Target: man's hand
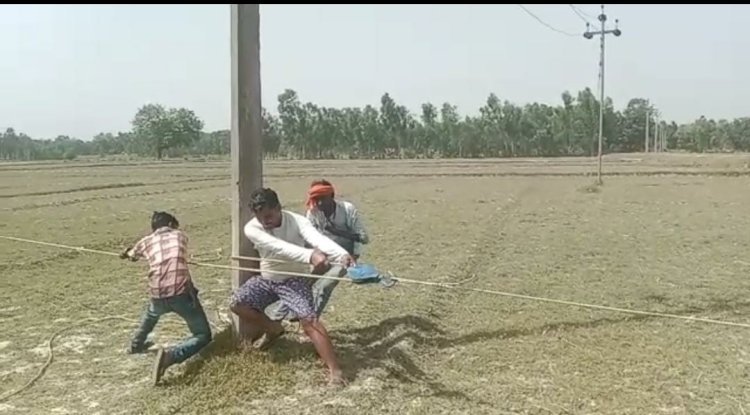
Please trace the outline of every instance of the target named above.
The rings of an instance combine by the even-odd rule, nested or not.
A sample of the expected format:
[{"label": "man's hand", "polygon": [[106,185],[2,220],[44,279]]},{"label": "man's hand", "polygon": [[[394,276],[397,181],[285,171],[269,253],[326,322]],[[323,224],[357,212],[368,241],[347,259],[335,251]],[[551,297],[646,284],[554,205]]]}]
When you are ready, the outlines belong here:
[{"label": "man's hand", "polygon": [[313,273],[321,273],[326,271],[329,266],[328,259],[326,255],[321,251],[317,249],[314,249],[310,259],[310,263],[313,267]]},{"label": "man's hand", "polygon": [[119,258],[124,260],[126,259],[130,259],[129,251],[133,248],[131,247],[127,247],[119,256]]},{"label": "man's hand", "polygon": [[328,223],[326,226],[325,230],[329,232],[334,235],[345,238],[351,240],[355,242],[361,241],[359,235],[343,230],[336,228],[332,224]]},{"label": "man's hand", "polygon": [[341,264],[346,268],[348,268],[356,265],[356,259],[350,255],[346,255],[341,258]]}]

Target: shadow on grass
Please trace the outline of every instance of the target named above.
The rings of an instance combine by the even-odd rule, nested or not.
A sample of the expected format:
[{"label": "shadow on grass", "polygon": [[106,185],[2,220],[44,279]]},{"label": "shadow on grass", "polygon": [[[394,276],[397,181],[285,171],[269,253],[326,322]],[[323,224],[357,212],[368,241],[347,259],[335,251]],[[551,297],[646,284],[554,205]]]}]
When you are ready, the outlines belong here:
[{"label": "shadow on grass", "polygon": [[[157,408],[140,408],[139,413],[150,412],[173,414],[185,412],[196,413],[217,413],[251,400],[267,397],[279,390],[288,390],[294,386],[294,373],[286,368],[268,359],[266,354],[244,348],[234,339],[231,328],[227,327],[215,333],[212,342],[200,351],[199,356],[186,361],[182,370],[170,368],[158,387],[152,389],[145,400],[147,405],[155,405]],[[165,389],[170,392],[165,395]]]},{"label": "shadow on grass", "polygon": [[[440,349],[486,341],[507,339],[544,334],[550,332],[573,330],[581,328],[595,328],[601,326],[640,321],[667,319],[663,317],[644,315],[629,315],[619,318],[600,318],[592,320],[576,321],[568,321],[545,324],[533,327],[518,329],[501,329],[489,331],[479,331],[457,337],[445,337],[441,331],[439,336],[426,337],[419,335],[414,340],[429,347]],[[661,311],[668,314],[687,316],[698,314],[723,312],[749,308],[750,301],[737,301],[721,298],[715,298],[708,301],[705,306],[687,306],[677,310],[672,309]],[[651,300],[663,304],[669,304],[665,296],[651,296]],[[682,321],[689,324],[704,324],[706,323]]]},{"label": "shadow on grass", "polygon": [[241,353],[238,342],[233,338],[231,327],[227,327],[222,330],[214,334],[212,341],[204,348],[199,353],[200,358],[187,362],[184,372],[177,378],[181,384],[191,385],[200,375],[201,370],[205,365],[210,363],[215,360],[219,360],[228,356]]},{"label": "shadow on grass", "polygon": [[[342,366],[351,380],[361,372],[370,369],[382,369],[391,378],[403,384],[412,384],[428,390],[433,396],[489,404],[469,397],[465,393],[448,387],[423,370],[416,359],[432,349],[439,350],[474,343],[538,335],[547,333],[658,319],[654,316],[629,315],[618,318],[604,318],[546,324],[525,328],[509,328],[487,331],[479,331],[456,337],[451,336],[431,319],[410,315],[386,319],[373,325],[353,329],[337,330],[331,333]],[[221,394],[227,399],[242,399],[246,396],[295,385],[294,373],[286,368],[289,363],[297,361],[320,363],[314,348],[311,343],[299,343],[289,336],[279,339],[268,352],[243,352],[232,336],[231,328],[227,328],[215,334],[213,342],[201,351],[201,358],[189,361],[182,375],[166,377],[164,386],[193,386],[197,389]],[[670,314],[687,315],[736,310],[750,308],[750,301],[736,301],[718,298],[696,306],[688,306],[674,311],[666,298],[660,296],[649,299],[664,306]],[[192,393],[170,408],[172,413],[203,400],[198,393]],[[214,410],[222,407],[206,405],[202,410]]]},{"label": "shadow on grass", "polygon": [[[419,348],[437,336],[444,336],[445,332],[434,322],[424,318],[411,315],[407,315],[384,320],[375,325],[354,329],[333,331],[331,335],[340,363],[348,378],[353,380],[362,371],[370,369],[382,369],[392,378],[402,383],[422,385],[431,391],[434,396],[452,399],[473,400],[460,391],[452,390],[443,384],[436,381],[415,363],[414,356],[420,354]],[[298,360],[308,360],[312,356],[317,359],[312,343],[299,343],[288,338],[279,340],[269,354],[274,361],[285,363]]]}]

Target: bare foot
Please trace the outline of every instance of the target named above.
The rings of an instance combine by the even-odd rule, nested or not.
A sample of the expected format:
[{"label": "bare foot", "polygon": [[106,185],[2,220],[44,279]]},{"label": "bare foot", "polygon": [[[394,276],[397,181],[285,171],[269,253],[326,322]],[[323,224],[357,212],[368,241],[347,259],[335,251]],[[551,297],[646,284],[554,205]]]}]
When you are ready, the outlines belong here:
[{"label": "bare foot", "polygon": [[304,344],[308,343],[312,343],[311,339],[306,335],[303,332],[302,334],[298,334],[298,342]]},{"label": "bare foot", "polygon": [[339,371],[334,371],[330,372],[328,385],[332,387],[338,388],[342,388],[348,385],[348,381],[344,378],[343,372]]},{"label": "bare foot", "polygon": [[285,333],[284,329],[279,322],[274,325],[275,329],[272,331],[267,331],[261,339],[256,343],[254,347],[260,350],[264,350],[271,346],[271,344]]}]

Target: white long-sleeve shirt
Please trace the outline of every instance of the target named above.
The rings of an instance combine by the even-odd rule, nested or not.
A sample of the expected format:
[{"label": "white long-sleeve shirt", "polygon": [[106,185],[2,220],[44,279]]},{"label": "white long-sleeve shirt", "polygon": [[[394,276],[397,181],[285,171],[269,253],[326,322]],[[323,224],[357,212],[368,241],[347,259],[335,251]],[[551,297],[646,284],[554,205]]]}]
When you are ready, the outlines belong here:
[{"label": "white long-sleeve shirt", "polygon": [[[323,212],[316,208],[306,210],[306,216],[317,229],[342,247],[352,255],[360,256],[363,250],[363,245],[369,243],[369,236],[357,209],[351,202],[336,199],[335,202],[335,209],[331,218],[326,218]],[[333,226],[339,229],[346,230],[359,236],[360,241],[355,242],[343,237],[338,236],[326,231],[326,226],[329,222]]]},{"label": "white long-sleeve shirt", "polygon": [[[331,261],[338,261],[349,253],[329,238],[320,233],[306,217],[282,209],[282,219],[280,227],[270,230],[265,229],[255,217],[245,225],[244,230],[245,235],[253,244],[262,259],[260,264],[261,276],[271,280],[282,281],[291,277],[291,276],[276,272],[263,272],[267,271],[281,271],[303,273],[310,273],[310,260],[313,250],[305,247],[305,243],[325,253]],[[267,261],[264,259],[273,259],[289,261],[288,263],[281,263],[273,261]]]}]

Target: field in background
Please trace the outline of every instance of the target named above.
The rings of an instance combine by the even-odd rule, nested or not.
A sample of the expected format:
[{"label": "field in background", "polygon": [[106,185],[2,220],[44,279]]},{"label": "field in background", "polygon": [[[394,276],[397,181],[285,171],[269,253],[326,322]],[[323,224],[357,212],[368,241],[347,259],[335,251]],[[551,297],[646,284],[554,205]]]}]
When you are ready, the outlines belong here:
[{"label": "field in background", "polygon": [[[239,413],[412,413],[586,413],[619,414],[744,413],[750,410],[749,350],[750,330],[654,318],[646,318],[427,287],[400,285],[390,289],[343,285],[336,289],[325,320],[352,385],[335,393],[324,386],[323,370],[311,345],[289,336],[267,353],[236,350],[222,327],[215,331],[216,341],[202,357],[167,373],[166,386],[154,389],[148,386],[152,356],[129,356],[124,353],[135,324],[121,320],[69,329],[55,341],[55,359],[44,376],[30,388],[0,404],[0,414]],[[750,155],[646,155],[630,154],[605,157],[605,186],[592,188],[595,160],[577,158],[491,160],[266,162],[266,183],[278,191],[287,208],[301,212],[306,187],[313,178],[326,177],[333,181],[342,197],[358,204],[373,237],[364,259],[407,278],[446,282],[477,275],[467,286],[576,301],[750,323],[749,249]],[[229,171],[226,161],[202,162],[93,162],[0,164],[0,234],[117,252],[147,231],[150,212],[159,208],[174,211],[191,237],[191,251],[202,260],[226,264],[230,246]],[[138,319],[145,303],[145,266],[104,257],[0,240],[0,395],[31,380],[47,357],[46,341],[55,332],[88,317],[121,316]],[[210,320],[223,327],[230,286],[228,271],[194,267],[193,272]],[[161,321],[154,338],[158,343],[173,343],[187,332],[180,320],[172,315]]]}]

